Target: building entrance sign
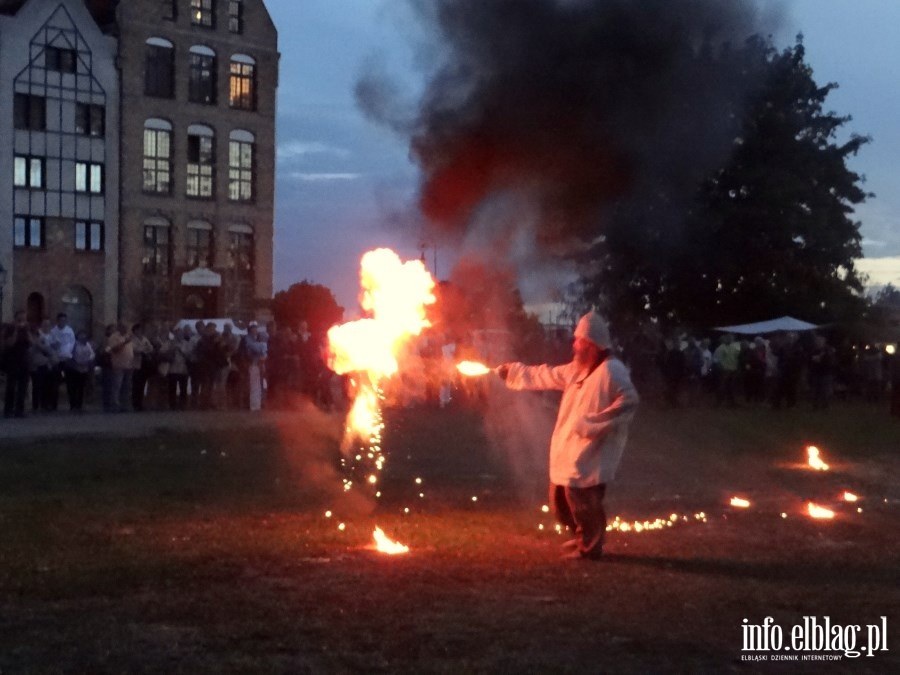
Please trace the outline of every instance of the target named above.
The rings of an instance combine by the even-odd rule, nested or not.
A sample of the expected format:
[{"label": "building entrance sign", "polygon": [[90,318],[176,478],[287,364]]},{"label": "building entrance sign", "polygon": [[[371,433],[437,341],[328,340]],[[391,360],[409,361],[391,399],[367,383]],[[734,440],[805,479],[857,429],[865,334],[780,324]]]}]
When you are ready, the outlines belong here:
[{"label": "building entrance sign", "polygon": [[183,273],[181,279],[182,286],[216,288],[221,287],[222,283],[222,275],[206,268],[199,267]]}]

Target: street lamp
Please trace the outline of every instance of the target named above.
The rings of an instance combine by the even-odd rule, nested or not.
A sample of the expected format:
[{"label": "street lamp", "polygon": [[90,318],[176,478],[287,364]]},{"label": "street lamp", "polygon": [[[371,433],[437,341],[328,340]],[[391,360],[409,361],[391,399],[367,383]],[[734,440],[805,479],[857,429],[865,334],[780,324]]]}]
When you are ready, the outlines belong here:
[{"label": "street lamp", "polygon": [[0,263],[0,325],[2,325],[3,311],[3,290],[6,282],[7,276],[7,272],[5,268]]}]

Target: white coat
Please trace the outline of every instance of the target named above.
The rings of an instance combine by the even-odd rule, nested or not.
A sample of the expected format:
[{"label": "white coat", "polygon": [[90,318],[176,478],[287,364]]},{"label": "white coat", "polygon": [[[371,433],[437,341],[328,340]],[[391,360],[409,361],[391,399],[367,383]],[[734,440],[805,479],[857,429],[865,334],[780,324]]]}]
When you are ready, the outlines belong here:
[{"label": "white coat", "polygon": [[591,487],[614,479],[627,439],[629,426],[635,412],[639,399],[624,363],[610,356],[591,372],[574,362],[559,366],[527,366],[521,363],[511,363],[506,381],[508,388],[518,390],[561,390],[563,394],[554,430],[551,438],[549,471],[551,484],[575,487]]}]

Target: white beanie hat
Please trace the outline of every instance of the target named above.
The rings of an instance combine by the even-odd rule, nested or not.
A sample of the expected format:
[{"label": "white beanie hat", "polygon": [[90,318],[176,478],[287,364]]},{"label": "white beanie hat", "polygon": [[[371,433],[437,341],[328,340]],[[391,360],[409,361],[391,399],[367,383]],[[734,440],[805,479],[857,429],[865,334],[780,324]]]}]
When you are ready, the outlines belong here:
[{"label": "white beanie hat", "polygon": [[610,337],[607,324],[601,316],[592,311],[583,316],[579,321],[574,332],[574,336],[585,338],[594,343],[597,347],[602,349],[610,346]]}]

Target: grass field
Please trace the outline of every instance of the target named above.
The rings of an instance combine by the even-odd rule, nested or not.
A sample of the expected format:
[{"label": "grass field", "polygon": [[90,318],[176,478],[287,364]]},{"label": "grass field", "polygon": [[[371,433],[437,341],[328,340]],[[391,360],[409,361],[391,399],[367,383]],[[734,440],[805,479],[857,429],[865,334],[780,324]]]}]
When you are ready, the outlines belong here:
[{"label": "grass field", "polygon": [[[887,616],[889,650],[836,663],[793,663],[789,672],[900,672],[897,608],[900,604],[900,485],[900,423],[881,410],[846,404],[826,412],[698,409],[667,411],[646,404],[639,412],[617,483],[609,490],[608,511],[629,522],[686,516],[661,531],[610,532],[606,559],[598,562],[560,561],[560,541],[541,508],[545,480],[533,457],[500,451],[488,439],[478,414],[464,409],[389,411],[383,445],[389,458],[379,502],[342,492],[335,460],[340,419],[305,408],[290,423],[239,432],[163,433],[136,439],[5,442],[0,450],[0,672],[202,672],[331,673],[354,672],[769,672],[781,664],[742,661],[742,621],[759,624],[769,615],[786,633],[806,615],[864,627]],[[411,547],[409,555],[389,557],[370,550],[374,524]],[[821,474],[801,468],[806,443],[819,445],[832,470]],[[813,521],[802,513],[808,499],[836,509],[834,521]],[[746,512],[727,506],[734,494],[753,502]],[[857,504],[841,504],[837,497],[846,489],[863,497]]]}]

